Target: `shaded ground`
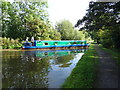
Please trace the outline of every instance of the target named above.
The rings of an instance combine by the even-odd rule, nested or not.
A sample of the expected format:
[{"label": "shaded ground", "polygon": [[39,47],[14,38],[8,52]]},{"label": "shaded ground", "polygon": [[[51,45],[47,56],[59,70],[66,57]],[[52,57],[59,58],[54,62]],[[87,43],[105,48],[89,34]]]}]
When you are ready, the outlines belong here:
[{"label": "shaded ground", "polygon": [[119,84],[119,76],[118,67],[115,61],[115,60],[112,59],[111,55],[102,50],[98,47],[98,45],[95,46],[95,47],[98,53],[99,57],[98,71],[97,75],[96,79],[97,78],[95,82],[95,88],[118,88],[119,87],[120,89]]}]

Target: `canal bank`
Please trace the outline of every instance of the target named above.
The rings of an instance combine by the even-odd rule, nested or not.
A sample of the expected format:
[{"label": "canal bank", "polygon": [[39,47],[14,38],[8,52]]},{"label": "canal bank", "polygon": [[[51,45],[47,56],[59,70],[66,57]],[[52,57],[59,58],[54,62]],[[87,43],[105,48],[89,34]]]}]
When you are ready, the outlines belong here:
[{"label": "canal bank", "polygon": [[76,66],[73,70],[69,77],[68,77],[62,86],[62,88],[120,88],[119,82],[120,80],[119,76],[120,78],[120,53],[115,50],[108,49],[103,47],[100,45],[92,45],[77,64]]},{"label": "canal bank", "polygon": [[62,86],[62,88],[93,88],[94,86],[94,82],[96,78],[97,67],[96,69],[98,62],[98,58],[97,53],[95,49],[94,45],[90,45],[89,50],[88,48],[88,52],[87,50],[84,55],[81,59],[77,64],[75,68],[73,70],[68,78],[67,78]]},{"label": "canal bank", "polygon": [[22,51],[22,49],[0,49],[0,51]]}]

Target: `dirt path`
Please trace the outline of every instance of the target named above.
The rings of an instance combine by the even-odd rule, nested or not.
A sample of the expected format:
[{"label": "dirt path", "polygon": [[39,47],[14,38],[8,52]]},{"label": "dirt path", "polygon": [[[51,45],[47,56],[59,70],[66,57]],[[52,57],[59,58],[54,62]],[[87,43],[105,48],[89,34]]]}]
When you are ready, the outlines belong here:
[{"label": "dirt path", "polygon": [[119,79],[118,68],[116,63],[115,60],[113,60],[111,56],[109,56],[111,55],[107,53],[99,48],[97,44],[95,47],[97,51],[99,56],[99,60],[98,69],[97,78],[95,82],[95,88],[118,88],[119,84],[118,79]]}]

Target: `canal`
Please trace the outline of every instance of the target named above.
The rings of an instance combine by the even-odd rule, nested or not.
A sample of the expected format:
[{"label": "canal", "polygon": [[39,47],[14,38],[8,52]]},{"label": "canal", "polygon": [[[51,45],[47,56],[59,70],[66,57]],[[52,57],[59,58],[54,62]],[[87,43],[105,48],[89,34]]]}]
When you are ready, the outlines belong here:
[{"label": "canal", "polygon": [[86,50],[84,49],[73,49],[71,50],[48,50],[44,51],[36,50],[30,50],[24,51],[26,50],[20,51],[2,51],[2,88],[60,88],[60,87],[68,76],[69,76],[72,70],[76,65],[79,60]]}]

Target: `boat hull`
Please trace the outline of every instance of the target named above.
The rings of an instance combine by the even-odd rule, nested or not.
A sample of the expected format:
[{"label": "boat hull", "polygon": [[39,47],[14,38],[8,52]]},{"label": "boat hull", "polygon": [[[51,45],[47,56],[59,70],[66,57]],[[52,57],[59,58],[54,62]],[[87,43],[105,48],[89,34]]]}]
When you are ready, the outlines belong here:
[{"label": "boat hull", "polygon": [[59,49],[64,48],[62,49],[69,48],[79,48],[77,47],[85,48],[89,47],[89,44],[83,44],[85,45],[79,44],[75,45],[53,45],[39,46],[23,46],[22,49],[55,49],[59,48],[57,49],[61,48]]}]

